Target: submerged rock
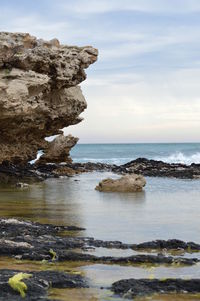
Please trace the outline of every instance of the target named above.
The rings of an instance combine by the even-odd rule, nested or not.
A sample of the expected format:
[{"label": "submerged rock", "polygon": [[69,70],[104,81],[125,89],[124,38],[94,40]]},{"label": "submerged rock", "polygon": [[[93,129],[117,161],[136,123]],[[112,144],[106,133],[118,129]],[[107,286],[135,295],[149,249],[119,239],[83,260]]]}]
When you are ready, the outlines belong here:
[{"label": "submerged rock", "polygon": [[99,184],[95,189],[99,191],[110,192],[135,192],[142,191],[143,187],[146,185],[146,181],[144,177],[140,175],[133,174],[131,175],[127,175],[123,176],[119,179],[110,179],[110,178],[102,180]]},{"label": "submerged rock", "polygon": [[[81,47],[61,45],[58,40],[45,41],[31,36],[27,33],[16,33],[0,32],[0,105],[1,109],[0,122],[0,129],[1,133],[0,142],[0,163],[7,161],[17,164],[24,164],[31,160],[35,159],[38,150],[42,149],[47,152],[47,157],[52,148],[51,144],[44,140],[45,137],[60,134],[60,129],[67,126],[76,124],[83,120],[79,116],[87,106],[85,99],[78,84],[85,80],[86,76],[84,69],[97,60],[98,51],[90,46]],[[64,158],[68,158],[66,150]]]},{"label": "submerged rock", "polygon": [[151,295],[155,293],[163,294],[168,293],[200,293],[200,279],[192,279],[188,280],[182,279],[162,279],[164,280],[156,279],[127,279],[121,280],[116,282],[112,284],[112,291],[116,294],[121,296],[124,298],[132,299],[137,296],[146,296]]}]

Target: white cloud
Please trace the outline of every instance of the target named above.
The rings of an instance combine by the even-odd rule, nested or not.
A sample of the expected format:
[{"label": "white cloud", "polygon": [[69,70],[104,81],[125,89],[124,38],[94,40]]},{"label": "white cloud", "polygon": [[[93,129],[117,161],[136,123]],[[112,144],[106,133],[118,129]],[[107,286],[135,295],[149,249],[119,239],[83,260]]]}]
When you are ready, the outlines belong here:
[{"label": "white cloud", "polygon": [[200,10],[200,4],[198,0],[175,0],[171,1],[167,0],[100,0],[76,0],[72,2],[70,1],[60,1],[61,8],[65,10],[68,13],[74,13],[82,15],[87,14],[99,14],[117,11],[136,11],[154,13],[182,13],[195,12]]},{"label": "white cloud", "polygon": [[184,141],[199,141],[200,113],[200,89],[199,85],[200,69],[185,69],[183,70],[169,72],[166,74],[155,74],[151,73],[149,77],[145,75],[139,77],[135,76],[133,83],[115,83],[121,76],[113,76],[113,81],[104,81],[100,79],[101,85],[93,80],[91,85],[83,85],[83,90],[89,104],[86,112],[84,113],[85,121],[75,127],[66,128],[65,133],[71,133],[79,137],[81,142],[142,142],[175,141],[179,142]]},{"label": "white cloud", "polygon": [[[56,38],[54,37],[59,37],[60,39],[64,38],[64,33],[71,30],[71,25],[65,21],[53,22],[53,23],[49,20],[41,17],[39,14],[29,13],[25,16],[20,14],[20,13],[10,10],[8,11],[0,11],[0,25],[1,31],[28,32],[40,38],[49,39]],[[9,19],[8,21],[7,15],[10,15]]]}]

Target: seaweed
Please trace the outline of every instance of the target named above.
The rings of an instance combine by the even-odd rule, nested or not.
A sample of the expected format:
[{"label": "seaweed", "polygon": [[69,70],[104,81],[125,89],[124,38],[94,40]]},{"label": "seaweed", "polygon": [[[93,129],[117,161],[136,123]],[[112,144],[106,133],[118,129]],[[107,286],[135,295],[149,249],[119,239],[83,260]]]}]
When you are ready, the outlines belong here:
[{"label": "seaweed", "polygon": [[25,279],[32,277],[32,274],[29,274],[20,272],[13,276],[14,277],[9,278],[8,283],[12,289],[19,292],[22,298],[24,298],[26,296],[27,286],[22,280]]}]

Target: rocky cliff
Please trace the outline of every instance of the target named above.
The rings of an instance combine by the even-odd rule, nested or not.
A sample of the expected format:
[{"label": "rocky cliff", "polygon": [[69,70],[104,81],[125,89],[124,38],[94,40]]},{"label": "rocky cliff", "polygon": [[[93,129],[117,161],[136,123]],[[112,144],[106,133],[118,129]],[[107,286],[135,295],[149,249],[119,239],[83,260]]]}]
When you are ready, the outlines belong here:
[{"label": "rocky cliff", "polygon": [[69,46],[61,45],[57,39],[46,41],[33,37],[28,34],[0,32],[0,134],[0,163],[7,161],[19,164],[23,164],[35,158],[38,150],[43,149],[46,154],[46,162],[50,160],[50,156],[54,150],[58,151],[58,146],[65,148],[57,152],[56,161],[59,161],[58,155],[60,151],[62,159],[68,160],[68,152],[77,140],[70,138],[57,138],[57,141],[50,143],[44,140],[45,137],[62,133],[60,130],[65,127],[79,123],[82,119],[79,116],[87,106],[85,99],[78,84],[87,78],[84,69],[97,60],[98,51],[90,46],[83,47]]}]

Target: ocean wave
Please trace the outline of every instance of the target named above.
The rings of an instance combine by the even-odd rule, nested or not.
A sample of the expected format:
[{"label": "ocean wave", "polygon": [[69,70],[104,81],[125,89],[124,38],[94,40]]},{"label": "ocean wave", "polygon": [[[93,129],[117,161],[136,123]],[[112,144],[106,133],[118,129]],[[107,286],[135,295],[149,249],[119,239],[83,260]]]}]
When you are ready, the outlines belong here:
[{"label": "ocean wave", "polygon": [[[162,161],[168,163],[180,163],[188,165],[195,163],[197,164],[200,163],[200,152],[197,152],[193,154],[189,155],[185,155],[185,154],[181,152],[177,152],[169,155],[163,156],[150,156],[141,154],[139,157],[144,157],[148,159],[150,159]],[[136,159],[139,158],[138,157],[131,157],[125,157],[115,158],[117,157],[109,158],[91,158],[87,157],[81,158],[73,158],[74,163],[75,162],[79,162],[83,163],[87,162],[98,163],[103,163],[121,165]]]},{"label": "ocean wave", "polygon": [[200,152],[196,152],[196,153],[190,155],[186,155],[181,152],[176,152],[178,153],[174,153],[168,156],[164,156],[156,157],[152,158],[155,160],[160,160],[167,163],[180,163],[184,164],[189,165],[193,163],[197,163],[196,164],[200,163]]}]

